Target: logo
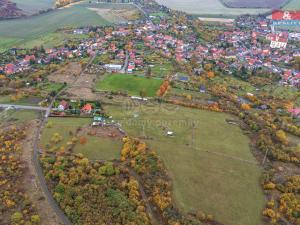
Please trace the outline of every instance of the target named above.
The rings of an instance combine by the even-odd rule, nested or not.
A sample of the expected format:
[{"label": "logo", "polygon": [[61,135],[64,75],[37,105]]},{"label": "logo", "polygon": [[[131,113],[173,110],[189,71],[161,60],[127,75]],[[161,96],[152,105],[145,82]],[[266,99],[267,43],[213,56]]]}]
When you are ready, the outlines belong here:
[{"label": "logo", "polygon": [[289,11],[284,11],[283,19],[286,20],[292,20],[292,17]]},{"label": "logo", "polygon": [[300,20],[300,11],[288,11],[278,10],[274,10],[272,13],[272,20]]}]

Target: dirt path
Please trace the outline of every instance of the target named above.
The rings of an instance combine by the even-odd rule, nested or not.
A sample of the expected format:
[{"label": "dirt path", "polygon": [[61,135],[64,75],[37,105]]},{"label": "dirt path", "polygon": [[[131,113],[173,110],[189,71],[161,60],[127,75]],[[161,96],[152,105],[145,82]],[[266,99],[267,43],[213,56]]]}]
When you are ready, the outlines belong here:
[{"label": "dirt path", "polygon": [[33,142],[36,130],[39,124],[39,121],[33,121],[29,123],[27,130],[27,136],[23,143],[23,149],[21,157],[22,161],[26,164],[26,169],[23,178],[24,188],[30,199],[35,205],[41,218],[41,224],[46,225],[59,225],[60,223],[55,213],[52,209],[45,197],[43,191],[41,190],[39,181],[33,164],[32,157],[34,149]]}]

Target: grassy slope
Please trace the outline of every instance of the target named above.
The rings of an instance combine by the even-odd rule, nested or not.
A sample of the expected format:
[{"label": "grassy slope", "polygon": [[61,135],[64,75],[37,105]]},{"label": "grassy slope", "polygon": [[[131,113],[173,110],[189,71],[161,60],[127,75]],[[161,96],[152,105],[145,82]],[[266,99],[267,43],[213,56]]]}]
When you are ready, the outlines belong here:
[{"label": "grassy slope", "polygon": [[184,0],[186,1],[178,0],[157,0],[158,3],[164,4],[169,7],[175,9],[187,12],[187,13],[196,14],[204,14],[221,15],[219,14],[226,15],[239,15],[248,13],[251,14],[256,14],[261,13],[267,11],[266,9],[234,9],[228,8],[222,5],[219,0]]},{"label": "grassy slope", "polygon": [[150,79],[142,77],[132,76],[134,75],[118,74],[111,74],[113,75],[108,75],[105,79],[96,84],[96,89],[100,90],[127,91],[131,95],[139,95],[140,91],[143,90],[146,92],[146,96],[152,97],[156,95],[157,90],[158,90],[162,82],[162,80],[154,79]]},{"label": "grassy slope", "polygon": [[[254,162],[255,160],[250,151],[248,144],[248,138],[242,134],[241,130],[236,126],[227,124],[224,119],[232,117],[226,114],[182,108],[177,108],[173,106],[164,105],[160,107],[144,107],[135,108],[129,111],[122,111],[120,107],[112,106],[107,106],[107,112],[112,115],[115,120],[120,119],[124,129],[131,135],[137,137],[143,135],[151,136],[153,140],[146,141],[150,146],[156,150],[165,163],[173,180],[175,198],[179,207],[185,210],[201,209],[214,215],[219,220],[225,224],[244,225],[259,225],[261,221],[261,213],[264,203],[264,196],[259,184],[260,170],[256,165],[251,164],[220,155],[225,154],[228,156],[236,157]],[[191,133],[192,121],[196,124],[194,149],[190,145],[192,142]],[[168,130],[174,131],[176,134],[175,138],[166,137],[165,133]],[[133,119],[133,110],[139,113],[139,119]],[[188,121],[190,124],[183,124]],[[163,127],[168,127],[164,131]],[[144,135],[143,132],[143,123],[144,125]]]},{"label": "grassy slope", "polygon": [[[90,159],[111,159],[116,158],[119,154],[121,147],[122,146],[120,142],[116,141],[106,138],[101,138],[89,136],[86,136],[87,140],[87,143],[83,145],[77,144],[74,151],[78,153],[82,153]],[[44,128],[41,139],[41,146],[45,147],[46,144],[49,143],[54,133],[59,133],[63,137],[63,141],[57,145],[59,146],[66,146],[66,143],[71,140],[72,136],[70,136],[69,132],[72,131],[74,135],[77,128],[87,126],[91,123],[91,119],[87,118],[50,118],[49,120],[52,124],[52,128]]]},{"label": "grassy slope", "polygon": [[15,45],[18,46],[23,46],[34,41],[34,39],[38,39],[45,43],[49,42],[49,39],[56,39],[57,37],[52,37],[54,31],[60,28],[68,26],[77,27],[87,25],[104,25],[110,23],[99,16],[99,15],[92,11],[87,9],[84,4],[81,5],[76,5],[72,7],[63,9],[56,10],[52,12],[24,19],[0,21],[0,49],[10,47]]},{"label": "grassy slope", "polygon": [[41,10],[46,10],[50,8],[53,8],[54,4],[54,0],[13,0],[11,1],[16,3],[18,8],[22,9],[26,14],[33,14],[38,12]]}]

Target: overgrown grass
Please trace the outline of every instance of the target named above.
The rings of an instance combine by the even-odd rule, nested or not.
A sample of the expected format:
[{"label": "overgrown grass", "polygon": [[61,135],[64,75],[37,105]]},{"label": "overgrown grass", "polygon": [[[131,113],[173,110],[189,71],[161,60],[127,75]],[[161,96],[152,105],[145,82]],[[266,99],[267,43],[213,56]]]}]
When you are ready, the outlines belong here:
[{"label": "overgrown grass", "polygon": [[37,118],[38,116],[38,112],[31,110],[4,110],[0,112],[0,124],[11,123],[17,124],[33,120]]},{"label": "overgrown grass", "polygon": [[[75,145],[74,152],[81,153],[87,157],[92,160],[98,160],[102,159],[105,160],[109,160],[118,158],[122,145],[121,141],[115,140],[108,138],[84,135],[87,141],[85,144],[78,143]],[[89,126],[92,120],[88,118],[49,118],[48,124],[51,124],[51,127],[44,128],[41,139],[41,145],[44,149],[48,143],[49,144],[54,133],[58,133],[62,136],[63,140],[56,145],[56,147],[65,146],[69,140],[70,141],[78,128]]]},{"label": "overgrown grass", "polygon": [[134,75],[120,74],[112,74],[107,76],[104,80],[99,81],[96,85],[96,89],[98,90],[113,91],[127,91],[129,95],[139,95],[142,90],[146,95],[147,96],[152,97],[156,96],[156,93],[162,83],[162,80],[148,78],[135,76]]},{"label": "overgrown grass", "polygon": [[[264,205],[264,196],[259,183],[261,170],[255,163],[255,159],[250,151],[248,138],[242,132],[238,126],[228,124],[225,120],[234,118],[227,114],[191,109],[169,105],[152,105],[147,106],[141,105],[134,107],[134,104],[128,104],[133,107],[126,110],[120,106],[106,106],[105,108],[108,114],[112,115],[114,120],[120,121],[125,131],[130,135],[135,137],[146,136],[150,139],[145,140],[151,148],[157,151],[165,164],[173,180],[174,196],[179,207],[186,211],[200,209],[215,216],[215,218],[225,224],[246,225],[261,225],[261,211]],[[167,131],[175,131],[175,137],[167,137]]]},{"label": "overgrown grass", "polygon": [[0,103],[4,104],[8,104],[23,105],[38,105],[39,102],[42,101],[42,98],[34,96],[30,96],[19,99],[15,101],[12,101],[10,95],[6,95],[4,96],[0,96]]},{"label": "overgrown grass", "polygon": [[49,144],[54,133],[58,133],[62,136],[63,140],[57,145],[61,145],[66,146],[66,143],[71,140],[77,129],[83,126],[87,126],[91,123],[91,119],[87,118],[49,118],[48,123],[52,125],[47,128],[47,126],[43,131],[41,139],[41,144],[44,148],[47,144]]}]

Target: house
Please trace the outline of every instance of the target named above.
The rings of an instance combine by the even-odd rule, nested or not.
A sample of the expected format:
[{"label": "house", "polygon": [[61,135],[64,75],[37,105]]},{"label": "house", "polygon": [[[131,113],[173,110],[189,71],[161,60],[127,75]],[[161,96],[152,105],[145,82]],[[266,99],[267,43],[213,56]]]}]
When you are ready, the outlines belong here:
[{"label": "house", "polygon": [[90,114],[92,111],[92,105],[88,103],[89,104],[84,105],[81,109],[81,112],[85,114]]},{"label": "house", "polygon": [[289,109],[288,112],[292,114],[292,115],[296,117],[299,116],[300,116],[300,108],[296,108],[294,109]]},{"label": "house", "polygon": [[59,104],[58,108],[56,108],[60,111],[63,111],[69,108],[69,103],[64,100],[62,100]]},{"label": "house", "polygon": [[106,70],[113,72],[117,72],[121,70],[122,69],[122,65],[114,64],[105,64],[104,67]]},{"label": "house", "polygon": [[5,73],[9,75],[13,74],[14,72],[15,74],[16,69],[14,64],[7,64],[5,67]]}]

